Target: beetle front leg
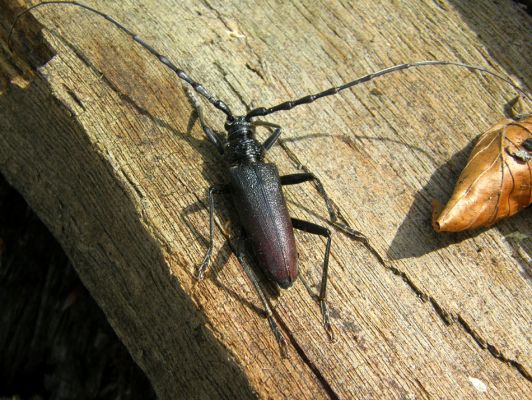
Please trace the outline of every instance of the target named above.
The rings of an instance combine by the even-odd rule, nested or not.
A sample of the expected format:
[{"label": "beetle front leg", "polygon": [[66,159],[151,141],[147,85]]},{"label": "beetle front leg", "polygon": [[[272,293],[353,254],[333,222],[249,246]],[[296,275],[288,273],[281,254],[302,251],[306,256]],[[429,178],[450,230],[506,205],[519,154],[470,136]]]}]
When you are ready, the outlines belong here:
[{"label": "beetle front leg", "polygon": [[279,138],[282,132],[282,130],[281,126],[267,121],[253,121],[253,125],[258,126],[263,126],[267,127],[272,128],[274,129],[273,133],[264,141],[263,146],[266,152],[267,151],[276,143],[276,142]]},{"label": "beetle front leg", "polygon": [[[204,116],[201,105],[197,97],[193,93],[191,89],[187,85],[186,89],[186,93],[193,108],[196,116],[199,119],[201,127],[208,139],[216,148],[221,155],[224,151],[223,140],[221,139],[222,135],[210,128],[206,122]],[[193,119],[191,125],[189,125],[189,131],[192,127],[196,119]]]},{"label": "beetle front leg", "polygon": [[196,276],[197,280],[202,280],[209,263],[212,253],[214,242],[214,194],[219,194],[226,193],[230,190],[227,185],[214,185],[209,188],[208,194],[209,208],[209,225],[210,229],[209,238],[209,245],[205,256],[202,263],[198,268]]},{"label": "beetle front leg", "polygon": [[319,193],[324,200],[329,214],[330,223],[353,238],[360,241],[367,243],[368,241],[367,237],[359,231],[355,230],[344,224],[338,222],[338,218],[337,213],[320,180],[313,173],[300,173],[296,174],[291,174],[280,177],[281,185],[291,185],[298,184],[309,181],[313,181],[315,184]]},{"label": "beetle front leg", "polygon": [[327,303],[327,288],[329,264],[329,260],[332,236],[331,238],[331,232],[326,228],[307,221],[300,220],[292,217],[292,222],[293,228],[309,233],[319,235],[327,238],[326,246],[323,264],[322,277],[320,291],[318,299],[319,302],[323,320],[323,324],[331,341],[334,341],[334,334],[330,320],[328,304]]}]

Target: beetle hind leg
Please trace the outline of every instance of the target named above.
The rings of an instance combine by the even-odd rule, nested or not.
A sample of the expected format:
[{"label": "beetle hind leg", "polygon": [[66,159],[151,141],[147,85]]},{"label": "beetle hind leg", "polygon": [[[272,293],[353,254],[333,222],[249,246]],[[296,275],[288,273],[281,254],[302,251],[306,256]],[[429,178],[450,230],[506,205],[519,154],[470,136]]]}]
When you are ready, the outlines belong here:
[{"label": "beetle hind leg", "polygon": [[209,188],[208,192],[209,210],[209,245],[203,260],[198,268],[196,273],[196,277],[198,280],[202,280],[208,267],[212,253],[213,248],[214,244],[214,194],[220,194],[228,192],[228,185],[214,185]]},{"label": "beetle hind leg", "polygon": [[280,177],[281,185],[291,185],[298,184],[309,181],[313,181],[320,195],[324,200],[327,209],[329,214],[329,221],[332,225],[348,235],[349,236],[354,239],[368,244],[368,238],[362,233],[338,221],[338,214],[323,186],[320,180],[313,173],[298,173],[296,174],[291,174]]},{"label": "beetle hind leg", "polygon": [[330,320],[329,309],[327,301],[327,288],[329,264],[329,260],[331,244],[332,239],[331,232],[326,228],[307,221],[300,220],[292,217],[292,222],[293,228],[309,233],[325,237],[327,240],[323,264],[322,277],[320,291],[318,298],[324,327],[331,341],[335,340],[334,332]]},{"label": "beetle hind leg", "polygon": [[271,329],[278,344],[283,358],[288,358],[288,354],[287,343],[274,318],[272,310],[264,293],[258,282],[257,278],[251,267],[248,264],[244,257],[244,254],[241,248],[236,248],[235,253],[247,276],[248,276],[252,283],[264,307],[265,314]]}]

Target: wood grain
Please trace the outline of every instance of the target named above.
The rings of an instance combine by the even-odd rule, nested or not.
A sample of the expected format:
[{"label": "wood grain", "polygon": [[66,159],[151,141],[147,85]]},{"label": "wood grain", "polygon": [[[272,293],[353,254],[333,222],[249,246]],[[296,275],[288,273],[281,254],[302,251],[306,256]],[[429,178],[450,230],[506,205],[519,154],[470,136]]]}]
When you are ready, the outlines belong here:
[{"label": "wood grain", "polygon": [[[283,175],[303,167],[320,177],[345,221],[371,239],[368,248],[336,231],[333,241],[329,300],[339,341],[330,344],[320,324],[319,308],[310,295],[317,295],[324,241],[307,235],[297,234],[302,282],[272,301],[290,345],[290,359],[283,360],[258,308],[259,301],[225,241],[229,235],[230,204],[220,200],[213,267],[205,281],[197,283],[192,275],[205,250],[208,221],[205,207],[207,186],[225,181],[220,161],[196,124],[189,134],[187,128],[192,111],[179,81],[153,58],[106,22],[72,7],[40,9],[20,24],[13,59],[4,47],[1,59],[0,134],[0,167],[3,174],[19,190],[60,241],[80,275],[138,364],[146,371],[160,398],[333,398],[396,399],[531,398],[531,210],[478,233],[441,235],[431,231],[430,200],[449,196],[473,138],[502,117],[503,106],[516,94],[502,82],[455,67],[430,68],[391,75],[337,96],[270,117],[285,128],[280,144],[268,154],[268,160],[277,163]],[[86,1],[124,23],[237,110],[269,105],[320,90],[392,64],[425,59],[451,59],[490,67],[524,85],[531,83],[531,18],[510,0],[370,2],[184,1]],[[285,190],[293,216],[324,224],[326,212],[314,186],[307,184]],[[17,9],[13,0],[1,0],[3,39]],[[224,126],[222,115],[207,108],[209,122],[219,130]]]}]

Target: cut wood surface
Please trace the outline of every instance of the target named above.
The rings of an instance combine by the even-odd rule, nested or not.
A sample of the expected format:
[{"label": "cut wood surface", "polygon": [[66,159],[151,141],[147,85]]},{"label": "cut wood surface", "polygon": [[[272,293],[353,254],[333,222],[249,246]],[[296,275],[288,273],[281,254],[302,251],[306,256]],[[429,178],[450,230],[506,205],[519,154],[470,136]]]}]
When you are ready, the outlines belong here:
[{"label": "cut wood surface", "polygon": [[[285,128],[280,142],[266,157],[277,164],[282,175],[307,170],[319,176],[345,222],[369,236],[368,247],[336,231],[333,238],[329,299],[337,341],[329,343],[316,303],[325,241],[297,232],[301,278],[294,288],[271,300],[279,323],[289,343],[289,359],[282,359],[252,287],[230,249],[232,210],[229,201],[219,200],[213,262],[204,282],[195,280],[193,275],[205,252],[208,232],[207,187],[225,181],[221,160],[196,123],[189,132],[192,109],[179,80],[152,56],[103,19],[67,5],[40,9],[22,20],[16,32],[14,58],[5,45],[9,25],[26,4],[4,0],[0,1],[2,50],[0,61],[0,169],[58,238],[84,282],[137,362],[148,375],[160,399],[203,398],[480,399],[531,398],[532,225],[530,208],[490,229],[460,234],[436,234],[431,227],[431,200],[447,200],[476,136],[501,119],[504,106],[517,92],[499,80],[455,67],[430,67],[389,75],[336,96],[267,118]],[[240,113],[257,106],[268,106],[326,88],[393,64],[426,59],[448,59],[486,66],[525,86],[532,81],[531,19],[516,1],[454,1],[252,2],[150,0],[113,2],[86,0],[88,4],[124,23]],[[326,225],[326,210],[312,183],[285,188],[289,209],[295,217]],[[221,131],[223,114],[205,105],[208,122]]]}]

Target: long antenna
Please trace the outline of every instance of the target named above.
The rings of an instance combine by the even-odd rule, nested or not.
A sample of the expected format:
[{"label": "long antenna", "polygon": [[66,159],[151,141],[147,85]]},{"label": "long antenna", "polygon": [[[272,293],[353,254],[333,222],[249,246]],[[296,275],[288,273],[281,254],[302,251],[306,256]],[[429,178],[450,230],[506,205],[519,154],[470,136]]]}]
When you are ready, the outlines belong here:
[{"label": "long antenna", "polygon": [[22,16],[31,11],[44,6],[53,5],[69,5],[76,6],[93,13],[101,17],[110,22],[123,32],[129,36],[158,59],[162,63],[175,73],[178,77],[186,82],[199,94],[205,98],[217,109],[225,113],[229,120],[235,119],[229,107],[225,103],[208,92],[202,85],[195,81],[184,71],[178,68],[165,56],[161,54],[137,35],[108,15],[95,9],[80,3],[73,1],[46,1],[30,7],[17,15],[11,27],[8,38],[8,46],[12,52],[11,44],[11,40],[14,29],[17,23]]},{"label": "long antenna", "polygon": [[493,76],[504,81],[528,98],[527,94],[520,88],[507,78],[496,73],[479,66],[475,66],[457,62],[449,61],[429,60],[412,63],[401,64],[386,68],[381,70],[361,77],[337,87],[333,87],[313,95],[308,95],[298,99],[284,102],[270,108],[266,108],[262,107],[251,110],[245,117],[248,121],[256,117],[262,117],[280,111],[286,111],[303,104],[309,104],[320,98],[337,94],[339,92],[365,82],[371,81],[376,78],[393,72],[417,67],[439,65],[449,65],[467,68],[473,70],[479,71]]}]

